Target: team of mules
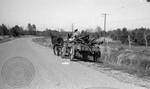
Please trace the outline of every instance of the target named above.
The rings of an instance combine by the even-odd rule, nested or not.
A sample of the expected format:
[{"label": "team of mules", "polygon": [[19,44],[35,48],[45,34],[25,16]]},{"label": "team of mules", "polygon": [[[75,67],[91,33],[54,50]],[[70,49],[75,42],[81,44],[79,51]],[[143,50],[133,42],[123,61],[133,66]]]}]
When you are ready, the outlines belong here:
[{"label": "team of mules", "polygon": [[63,45],[64,43],[64,41],[62,37],[58,36],[51,36],[52,45],[53,47],[53,51],[55,55],[59,56],[61,53],[60,53]]}]

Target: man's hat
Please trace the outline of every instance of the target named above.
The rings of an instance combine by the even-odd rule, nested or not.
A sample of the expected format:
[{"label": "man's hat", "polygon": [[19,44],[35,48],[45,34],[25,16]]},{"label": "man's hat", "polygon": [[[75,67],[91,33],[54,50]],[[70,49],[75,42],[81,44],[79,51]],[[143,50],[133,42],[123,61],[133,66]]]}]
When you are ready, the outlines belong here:
[{"label": "man's hat", "polygon": [[74,32],[78,31],[78,29],[75,29]]}]

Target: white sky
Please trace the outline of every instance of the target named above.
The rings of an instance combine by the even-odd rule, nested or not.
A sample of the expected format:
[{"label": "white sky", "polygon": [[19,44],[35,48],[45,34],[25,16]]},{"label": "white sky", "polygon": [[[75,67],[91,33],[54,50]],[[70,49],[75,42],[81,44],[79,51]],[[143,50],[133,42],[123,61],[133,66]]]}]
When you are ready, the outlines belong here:
[{"label": "white sky", "polygon": [[66,30],[71,30],[71,23],[75,24],[75,28],[79,28],[81,30],[87,28],[96,28],[96,26],[101,26],[103,29],[103,23],[104,17],[101,13],[108,13],[107,20],[107,30],[118,28],[126,27],[130,29],[135,28],[142,27],[140,26],[146,27],[150,27],[150,3],[147,3],[146,0],[0,0],[0,24],[4,23],[5,24],[11,27],[17,24],[26,28],[28,23],[35,24],[39,30],[43,30],[46,28],[58,29],[62,28]]}]

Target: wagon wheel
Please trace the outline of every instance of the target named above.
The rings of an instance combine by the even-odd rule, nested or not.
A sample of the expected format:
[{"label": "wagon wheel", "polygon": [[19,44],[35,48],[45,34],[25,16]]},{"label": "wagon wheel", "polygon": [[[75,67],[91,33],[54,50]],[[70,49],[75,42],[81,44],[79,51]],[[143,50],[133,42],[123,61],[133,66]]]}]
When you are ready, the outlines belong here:
[{"label": "wagon wheel", "polygon": [[145,73],[148,75],[150,75],[150,65],[148,64],[147,64],[145,69]]},{"label": "wagon wheel", "polygon": [[54,55],[57,55],[57,49],[55,45],[53,48]]},{"label": "wagon wheel", "polygon": [[61,50],[61,47],[59,47],[57,48],[58,54],[59,57],[62,53]]},{"label": "wagon wheel", "polygon": [[61,48],[59,46],[55,46],[54,49],[54,54],[58,56],[62,55],[61,54]]}]

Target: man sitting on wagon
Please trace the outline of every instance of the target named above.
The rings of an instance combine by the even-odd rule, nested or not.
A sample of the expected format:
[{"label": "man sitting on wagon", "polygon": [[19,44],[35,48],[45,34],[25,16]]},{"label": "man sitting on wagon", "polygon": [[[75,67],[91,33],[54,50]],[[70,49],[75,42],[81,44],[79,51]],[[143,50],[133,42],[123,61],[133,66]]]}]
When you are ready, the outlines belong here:
[{"label": "man sitting on wagon", "polygon": [[[73,33],[72,34],[68,34],[67,38],[62,49],[62,56],[65,56],[67,53],[67,49],[66,48],[71,45],[72,45],[72,48],[74,51],[75,47],[74,41],[79,37],[80,33],[78,30],[79,29],[75,29]],[[71,44],[68,45],[68,42],[73,42],[73,45]]]},{"label": "man sitting on wagon", "polygon": [[80,35],[80,31],[79,33],[78,29],[75,29],[75,30],[72,36],[74,39],[78,37]]},{"label": "man sitting on wagon", "polygon": [[80,33],[78,30],[79,29],[75,29],[71,37],[70,39],[69,37],[69,41],[73,41],[74,40],[78,37],[79,37]]}]

